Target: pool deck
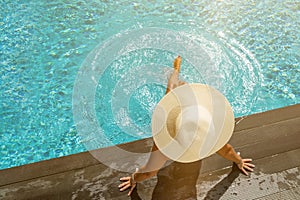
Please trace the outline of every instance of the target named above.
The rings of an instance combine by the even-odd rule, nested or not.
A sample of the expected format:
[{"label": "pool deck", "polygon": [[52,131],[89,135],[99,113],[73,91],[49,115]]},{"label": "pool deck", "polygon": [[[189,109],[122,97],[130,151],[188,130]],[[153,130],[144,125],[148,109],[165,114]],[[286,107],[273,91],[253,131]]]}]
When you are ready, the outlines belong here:
[{"label": "pool deck", "polygon": [[[237,151],[240,151],[243,157],[251,157],[256,166],[255,171],[249,177],[240,173],[236,166],[217,155],[214,155],[199,162],[188,165],[177,164],[171,165],[168,175],[172,176],[174,171],[188,176],[180,185],[172,187],[164,187],[171,184],[167,179],[161,178],[158,185],[156,177],[139,184],[131,197],[127,197],[127,192],[119,192],[117,187],[119,183],[119,178],[128,174],[108,167],[97,160],[88,152],[81,153],[3,170],[0,170],[0,199],[44,199],[60,199],[64,200],[71,199],[112,199],[116,200],[127,199],[162,199],[160,195],[166,194],[170,197],[165,199],[188,199],[184,195],[191,194],[196,187],[196,196],[189,199],[258,199],[262,200],[275,199],[300,199],[300,104],[248,116],[239,122],[229,143],[233,145]],[[103,160],[113,166],[127,166],[132,172],[138,160],[147,158],[124,157],[115,153],[115,148],[106,148],[93,151],[98,155],[102,156]],[[149,152],[152,144],[152,138],[119,145],[119,147],[132,152]],[[163,177],[168,169],[167,166],[157,175]],[[193,183],[193,187],[187,187],[188,183]],[[192,174],[193,170],[197,173]],[[164,184],[163,188],[159,187]],[[159,189],[163,189],[162,193]]]}]

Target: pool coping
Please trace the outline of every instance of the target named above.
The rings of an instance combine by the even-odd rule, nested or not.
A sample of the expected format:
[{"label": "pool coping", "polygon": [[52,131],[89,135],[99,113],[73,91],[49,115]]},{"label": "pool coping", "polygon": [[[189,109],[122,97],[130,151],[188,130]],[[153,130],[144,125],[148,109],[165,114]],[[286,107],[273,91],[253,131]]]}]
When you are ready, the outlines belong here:
[{"label": "pool coping", "polygon": [[[300,127],[300,104],[294,105],[251,115],[246,117],[236,118],[238,124],[235,128],[233,136],[230,142],[237,150],[243,152],[244,156],[249,156],[255,159],[262,159],[269,156],[294,150],[300,148],[299,142],[295,140],[291,140],[276,147],[266,145],[266,141],[271,139],[275,143],[280,143],[283,139],[294,138],[298,138]],[[92,156],[89,151],[53,159],[38,162],[8,169],[0,170],[0,198],[1,196],[1,190],[25,183],[29,181],[60,174],[72,172],[89,168],[97,167],[99,171],[108,169],[108,167],[100,162]],[[204,160],[201,169],[201,174],[209,174],[210,172],[220,170],[232,165],[230,162],[226,162],[218,156],[214,155]],[[117,146],[132,152],[148,153],[152,145],[152,138],[144,139],[118,145]],[[104,161],[118,163],[128,163],[132,162],[133,158],[120,158],[112,147],[108,147],[92,151],[93,153],[103,155],[111,155],[103,159]],[[251,135],[251,141],[245,141],[245,135]],[[252,149],[254,144],[256,148]],[[278,132],[273,130],[280,130]],[[257,135],[259,133],[263,134]]]}]

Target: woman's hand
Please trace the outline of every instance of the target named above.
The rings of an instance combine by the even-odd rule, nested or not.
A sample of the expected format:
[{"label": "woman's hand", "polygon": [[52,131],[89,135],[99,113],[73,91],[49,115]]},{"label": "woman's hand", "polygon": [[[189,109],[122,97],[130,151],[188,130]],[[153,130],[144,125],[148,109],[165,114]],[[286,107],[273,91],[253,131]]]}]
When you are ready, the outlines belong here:
[{"label": "woman's hand", "polygon": [[130,190],[128,194],[129,197],[136,186],[136,182],[131,178],[133,177],[128,176],[130,177],[123,177],[119,179],[124,182],[122,183],[118,186],[120,189],[120,191],[123,191],[129,188],[130,188]]},{"label": "woman's hand", "polygon": [[[252,163],[252,159],[242,159],[242,157],[239,163],[236,163],[238,167],[244,174],[248,176],[248,172],[247,171],[253,172],[253,167],[254,169],[255,165],[250,163],[251,161]],[[237,152],[238,155],[240,155],[240,152]]]}]

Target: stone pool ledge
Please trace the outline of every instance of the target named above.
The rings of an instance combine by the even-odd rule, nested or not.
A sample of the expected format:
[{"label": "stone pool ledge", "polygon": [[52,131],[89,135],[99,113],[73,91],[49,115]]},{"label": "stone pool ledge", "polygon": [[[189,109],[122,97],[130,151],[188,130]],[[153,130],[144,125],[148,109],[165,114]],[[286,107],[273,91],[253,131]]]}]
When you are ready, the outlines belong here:
[{"label": "stone pool ledge", "polygon": [[[295,105],[248,116],[237,125],[230,143],[245,157],[252,157],[256,166],[255,171],[248,177],[243,175],[229,162],[216,155],[210,157],[203,160],[199,176],[191,177],[196,179],[197,199],[300,199],[300,104]],[[101,163],[88,152],[76,154],[3,170],[0,170],[0,199],[64,199],[137,199],[137,196],[127,197],[127,193],[118,191],[119,178],[128,174],[110,168]],[[93,151],[106,161],[114,164],[114,166],[123,165],[133,168],[136,163],[136,157],[122,157],[109,147]],[[118,146],[131,152],[149,152],[152,145],[152,138],[124,144]],[[153,190],[157,181],[155,177],[138,185],[137,193],[143,199],[151,199]],[[179,200],[183,190],[178,190],[177,196]]]}]

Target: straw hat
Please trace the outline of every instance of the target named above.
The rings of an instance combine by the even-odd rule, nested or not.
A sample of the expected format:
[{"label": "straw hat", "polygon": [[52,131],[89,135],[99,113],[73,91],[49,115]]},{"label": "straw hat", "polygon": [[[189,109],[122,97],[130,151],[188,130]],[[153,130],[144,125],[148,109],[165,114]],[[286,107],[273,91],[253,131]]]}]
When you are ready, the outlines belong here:
[{"label": "straw hat", "polygon": [[152,132],[155,144],[164,155],[173,160],[185,163],[197,161],[209,156],[216,152],[226,144],[232,135],[234,127],[234,116],[233,111],[227,99],[217,90],[205,84],[186,84],[176,88],[163,97],[157,105],[152,116]]}]

